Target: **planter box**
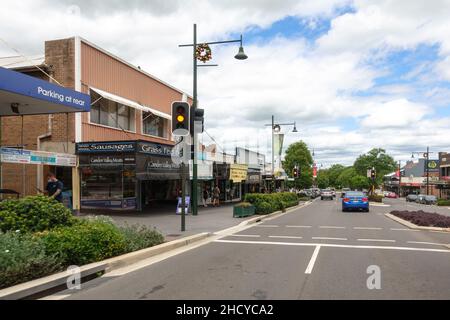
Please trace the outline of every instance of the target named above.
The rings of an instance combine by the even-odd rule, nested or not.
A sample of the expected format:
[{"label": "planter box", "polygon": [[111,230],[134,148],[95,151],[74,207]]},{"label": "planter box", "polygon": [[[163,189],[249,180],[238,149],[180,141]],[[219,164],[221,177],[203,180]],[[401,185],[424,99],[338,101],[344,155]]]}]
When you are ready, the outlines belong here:
[{"label": "planter box", "polygon": [[255,211],[256,211],[254,206],[249,206],[251,207],[234,207],[233,212],[233,217],[235,218],[239,218],[251,216],[255,215]]}]

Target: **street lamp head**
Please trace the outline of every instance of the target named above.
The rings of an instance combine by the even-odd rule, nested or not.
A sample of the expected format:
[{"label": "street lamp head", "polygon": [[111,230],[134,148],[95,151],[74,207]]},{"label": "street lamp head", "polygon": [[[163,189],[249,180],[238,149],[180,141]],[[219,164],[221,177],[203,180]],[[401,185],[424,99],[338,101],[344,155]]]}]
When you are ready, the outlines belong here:
[{"label": "street lamp head", "polygon": [[297,124],[294,124],[294,128],[292,132],[294,133],[298,133],[298,131],[296,125]]},{"label": "street lamp head", "polygon": [[414,159],[414,153],[412,153],[411,158]]},{"label": "street lamp head", "polygon": [[281,130],[281,126],[280,125],[276,125],[273,127],[273,131],[276,133],[279,133]]},{"label": "street lamp head", "polygon": [[240,60],[244,60],[248,59],[248,56],[245,54],[243,46],[240,46],[238,54],[235,57],[235,59]]}]

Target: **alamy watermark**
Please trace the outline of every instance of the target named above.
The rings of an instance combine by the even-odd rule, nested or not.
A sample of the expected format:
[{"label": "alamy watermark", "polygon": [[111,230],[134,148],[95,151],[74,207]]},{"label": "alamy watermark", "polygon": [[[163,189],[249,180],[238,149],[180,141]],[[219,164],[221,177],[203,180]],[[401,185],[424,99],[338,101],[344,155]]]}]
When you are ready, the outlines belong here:
[{"label": "alamy watermark", "polygon": [[380,290],[381,288],[381,270],[379,266],[375,265],[372,265],[367,268],[366,273],[370,275],[367,279],[366,283],[369,290]]},{"label": "alamy watermark", "polygon": [[67,269],[66,273],[68,276],[66,283],[69,290],[81,290],[81,271],[80,267],[76,266],[71,266]]}]

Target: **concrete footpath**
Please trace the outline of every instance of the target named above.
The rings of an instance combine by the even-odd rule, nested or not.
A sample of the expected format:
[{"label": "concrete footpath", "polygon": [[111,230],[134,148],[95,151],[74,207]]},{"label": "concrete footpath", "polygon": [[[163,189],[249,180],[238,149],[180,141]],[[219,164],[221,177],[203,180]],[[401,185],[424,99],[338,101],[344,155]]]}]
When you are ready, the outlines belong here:
[{"label": "concrete footpath", "polygon": [[[190,214],[186,216],[186,231],[181,233],[181,216],[174,213],[176,211],[172,208],[164,207],[157,208],[140,213],[136,212],[117,212],[99,213],[95,215],[103,215],[111,217],[119,226],[130,225],[144,225],[148,227],[155,228],[163,234],[168,242],[169,241],[196,234],[205,232],[212,233],[235,226],[250,218],[233,218],[233,204],[226,204],[220,207],[210,207],[206,208],[200,207],[198,216],[193,216]],[[81,217],[93,214],[83,214],[82,212]]]}]

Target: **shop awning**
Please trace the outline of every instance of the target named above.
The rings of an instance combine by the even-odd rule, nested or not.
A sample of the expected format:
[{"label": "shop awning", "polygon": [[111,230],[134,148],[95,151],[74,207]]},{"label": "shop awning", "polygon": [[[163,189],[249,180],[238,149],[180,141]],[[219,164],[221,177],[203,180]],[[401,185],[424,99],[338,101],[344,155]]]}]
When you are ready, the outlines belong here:
[{"label": "shop awning", "polygon": [[162,112],[154,109],[147,106],[145,106],[133,101],[104,91],[93,87],[89,88],[104,98],[132,108],[146,112],[149,112],[159,117],[164,118],[169,120],[173,120],[172,119],[171,115]]},{"label": "shop awning", "polygon": [[34,115],[43,114],[90,112],[90,96],[49,82],[14,71],[0,67],[0,116]]}]

